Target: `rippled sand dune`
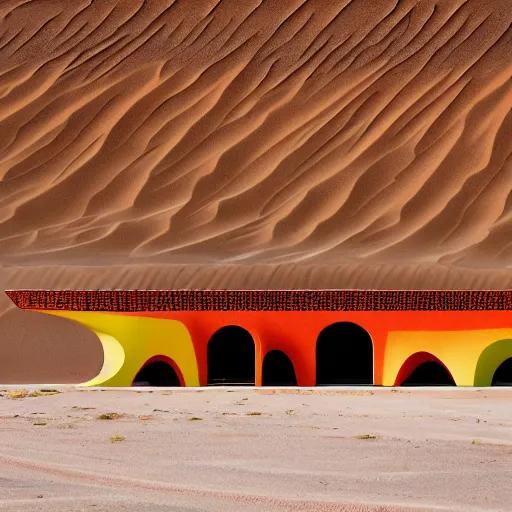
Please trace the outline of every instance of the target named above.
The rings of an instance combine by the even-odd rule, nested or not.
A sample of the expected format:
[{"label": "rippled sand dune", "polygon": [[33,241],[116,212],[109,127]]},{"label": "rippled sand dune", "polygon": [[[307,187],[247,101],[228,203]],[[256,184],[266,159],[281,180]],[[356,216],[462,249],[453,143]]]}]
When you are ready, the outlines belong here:
[{"label": "rippled sand dune", "polygon": [[[0,11],[0,284],[4,287],[255,287],[500,288],[511,287],[512,177],[512,2],[506,0],[221,0],[1,0]],[[0,309],[6,311],[9,302],[1,298]]]},{"label": "rippled sand dune", "polygon": [[5,263],[85,263],[102,255],[124,262],[199,263],[340,263],[356,261],[392,262],[411,261],[509,266],[512,168],[512,4],[507,0],[370,0],[161,1],[123,0],[82,1],[4,0],[0,7],[0,127],[0,256]]}]

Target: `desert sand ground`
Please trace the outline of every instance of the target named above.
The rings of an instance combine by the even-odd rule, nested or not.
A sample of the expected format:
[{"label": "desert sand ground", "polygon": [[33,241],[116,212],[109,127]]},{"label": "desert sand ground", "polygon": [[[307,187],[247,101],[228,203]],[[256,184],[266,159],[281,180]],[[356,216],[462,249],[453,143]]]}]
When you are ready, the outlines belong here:
[{"label": "desert sand ground", "polygon": [[[77,390],[60,386],[60,394],[21,398],[18,390],[0,387],[0,509],[9,512],[36,510],[43,512],[108,511],[159,511],[194,512],[204,511],[419,512],[435,511],[466,512],[509,512],[512,501],[512,390],[462,388],[446,390],[383,388],[263,389],[247,388],[170,390],[159,388]],[[116,413],[119,418],[99,419],[101,415]],[[110,440],[121,435],[124,440]],[[39,388],[23,388],[31,392]]]}]

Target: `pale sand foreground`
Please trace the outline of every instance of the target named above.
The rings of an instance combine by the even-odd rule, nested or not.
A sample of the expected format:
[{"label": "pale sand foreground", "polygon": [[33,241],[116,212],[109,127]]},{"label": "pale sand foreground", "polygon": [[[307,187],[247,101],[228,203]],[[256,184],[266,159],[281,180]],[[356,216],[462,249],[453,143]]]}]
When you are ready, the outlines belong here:
[{"label": "pale sand foreground", "polygon": [[[31,510],[61,512],[89,510],[130,511],[372,511],[509,511],[512,498],[510,460],[512,456],[512,389],[470,389],[436,390],[379,388],[295,390],[246,389],[163,390],[108,389],[80,391],[67,387],[58,395],[11,399],[12,389],[0,391],[0,509],[11,512]],[[98,415],[113,412],[123,415],[117,420],[99,420]],[[112,442],[110,436],[125,436],[124,441]],[[365,434],[377,436],[374,440],[356,438]]]}]

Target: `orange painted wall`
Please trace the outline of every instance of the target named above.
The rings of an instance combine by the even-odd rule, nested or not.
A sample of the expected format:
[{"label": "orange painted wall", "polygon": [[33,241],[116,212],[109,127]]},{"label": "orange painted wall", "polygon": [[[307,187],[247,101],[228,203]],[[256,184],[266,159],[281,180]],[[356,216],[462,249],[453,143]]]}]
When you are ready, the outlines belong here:
[{"label": "orange painted wall", "polygon": [[[427,334],[442,331],[477,331],[493,329],[508,329],[512,327],[512,314],[507,311],[481,311],[477,312],[465,311],[456,312],[452,311],[344,312],[216,312],[204,311],[202,312],[162,312],[116,313],[121,315],[178,320],[186,326],[190,334],[194,347],[198,365],[200,385],[207,385],[207,344],[213,334],[220,328],[230,325],[237,325],[247,330],[253,337],[256,347],[256,385],[261,385],[261,372],[263,359],[266,353],[274,349],[282,350],[289,356],[294,366],[299,386],[314,386],[316,381],[315,359],[316,343],[319,334],[328,325],[338,322],[353,322],[364,328],[372,338],[374,349],[374,384],[379,385],[383,384],[386,348],[389,332],[413,331]],[[409,357],[413,352],[407,353],[407,346],[403,346],[403,352]],[[450,339],[446,339],[446,344],[451,344]]]}]

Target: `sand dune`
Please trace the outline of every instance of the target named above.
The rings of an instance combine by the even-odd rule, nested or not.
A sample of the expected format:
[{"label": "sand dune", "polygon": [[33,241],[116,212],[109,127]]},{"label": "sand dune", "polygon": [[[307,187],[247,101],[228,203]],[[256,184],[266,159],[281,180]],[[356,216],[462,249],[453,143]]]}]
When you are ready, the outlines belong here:
[{"label": "sand dune", "polygon": [[[212,0],[76,0],[2,0],[0,10],[0,286],[5,287],[92,288],[243,287],[511,288],[512,168],[512,3],[508,0]],[[10,323],[0,316],[3,338],[12,340],[28,313],[12,312]],[[11,307],[5,297],[0,298],[0,313]]]},{"label": "sand dune", "polygon": [[1,4],[0,93],[0,256],[4,264],[45,262],[84,265],[101,254],[125,262],[177,264],[260,263],[434,262],[489,267],[508,267],[512,171],[512,30],[512,6],[508,0],[386,0],[372,1],[276,0],[116,1],[88,2],[6,0]]}]

